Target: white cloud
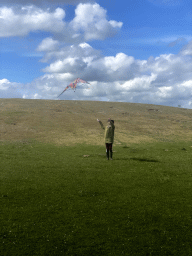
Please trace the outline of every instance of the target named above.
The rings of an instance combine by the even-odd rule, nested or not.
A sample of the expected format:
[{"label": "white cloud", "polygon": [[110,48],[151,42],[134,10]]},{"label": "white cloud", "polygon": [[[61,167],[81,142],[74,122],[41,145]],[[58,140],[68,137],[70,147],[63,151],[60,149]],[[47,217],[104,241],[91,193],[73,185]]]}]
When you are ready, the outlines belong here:
[{"label": "white cloud", "polygon": [[37,50],[40,51],[46,51],[44,52],[54,51],[56,50],[58,45],[59,45],[59,42],[56,40],[54,40],[50,37],[46,38],[45,38],[38,47]]},{"label": "white cloud", "polygon": [[10,84],[9,80],[5,79],[1,79],[3,80],[0,80],[0,90],[7,90],[8,89]]},{"label": "white cloud", "polygon": [[79,4],[76,9],[75,12],[75,18],[71,21],[70,25],[76,33],[77,34],[80,32],[84,34],[85,41],[93,40],[97,39],[98,40],[102,40],[108,37],[115,35],[120,28],[121,28],[123,24],[122,22],[112,21],[108,21],[106,18],[106,10],[101,7],[100,5],[95,3],[96,4]]},{"label": "white cloud", "polygon": [[181,54],[186,55],[191,55],[192,57],[192,41],[189,42],[189,43],[182,48],[181,53]]},{"label": "white cloud", "polygon": [[[98,39],[104,39],[108,37],[114,36],[119,30],[122,26],[122,22],[118,22],[113,20],[109,21],[107,20],[106,11],[98,4],[93,4],[87,3],[83,4],[81,3],[76,7],[75,14],[75,18],[71,22],[67,23],[64,21],[65,15],[65,11],[61,8],[56,8],[53,12],[49,8],[45,10],[33,5],[29,6],[19,7],[0,7],[0,37],[22,36],[26,36],[31,32],[40,31],[44,31],[52,33],[54,37],[61,41],[69,43],[78,43]],[[45,42],[41,43],[45,45]],[[44,45],[39,47],[44,47]]]},{"label": "white cloud", "polygon": [[[82,44],[68,46],[58,49],[54,51],[45,52],[45,54],[42,60],[40,61],[47,63],[52,63],[44,69],[44,72],[62,72],[65,68],[65,72],[69,72],[69,68],[71,73],[72,72],[78,72],[78,66],[76,65],[79,65],[79,71],[81,70],[82,72],[82,67],[86,65],[87,67],[94,60],[92,59],[98,58],[99,55],[100,57],[100,52],[92,48],[89,44],[85,43],[80,43]],[[68,61],[71,60],[70,63],[71,65],[67,67],[66,63],[70,62]],[[75,68],[75,64],[76,66],[76,71]],[[73,59],[73,64],[72,62]]]},{"label": "white cloud", "polygon": [[0,80],[0,97],[3,98],[20,98],[22,97],[22,93],[20,91],[21,86],[22,88],[22,84],[17,83],[13,82],[11,82],[7,79],[5,78]]},{"label": "white cloud", "polygon": [[[43,70],[53,75],[52,76],[41,79],[41,85],[48,81],[52,84],[52,94],[54,89],[56,94],[63,89],[63,84],[67,85],[77,77],[80,77],[85,80],[90,81],[92,86],[90,90],[77,90],[75,94],[68,90],[62,97],[69,99],[104,99],[112,101],[124,101],[179,106],[191,107],[189,103],[192,91],[192,57],[181,54],[164,54],[155,58],[151,57],[147,60],[137,60],[123,53],[119,53],[115,56],[102,56],[100,52],[96,51],[87,43],[81,43],[81,44],[63,48],[52,53],[47,60],[52,62]],[[48,91],[45,91],[46,87],[40,87],[44,89],[44,93],[48,95]],[[48,97],[51,97],[50,92]]]},{"label": "white cloud", "polygon": [[57,8],[54,12],[50,12],[50,10],[43,10],[34,6],[26,6],[28,7],[23,7],[19,9],[4,7],[0,8],[0,37],[21,36],[26,36],[30,32],[36,31],[40,30],[55,33],[60,33],[65,29],[65,24],[63,20],[65,16],[65,12],[62,8]]},{"label": "white cloud", "polygon": [[79,63],[77,62],[79,58],[75,57],[73,58],[69,57],[63,60],[59,60],[53,63],[48,67],[43,70],[44,72],[59,73],[67,72],[72,71],[75,67],[76,66],[81,63]]},{"label": "white cloud", "polygon": [[116,56],[116,57],[111,56],[109,57],[105,57],[104,60],[105,67],[112,72],[115,71],[119,70],[117,69],[121,69],[125,66],[128,67],[134,62],[134,58],[126,55],[127,54],[122,53],[118,53]]},{"label": "white cloud", "polygon": [[190,81],[185,81],[180,85],[183,86],[185,88],[190,88],[188,89],[192,90],[192,80],[188,80]]},{"label": "white cloud", "polygon": [[78,45],[82,48],[91,48],[91,47],[87,42],[86,44],[85,42]]},{"label": "white cloud", "polygon": [[[88,100],[103,100],[133,102],[157,104],[176,106],[180,105],[183,107],[192,108],[191,102],[192,88],[192,56],[181,54],[165,54],[155,58],[152,57],[147,60],[137,60],[123,53],[119,53],[115,56],[102,56],[100,52],[95,50],[87,43],[61,48],[51,52],[47,50],[45,57],[50,64],[44,70],[46,74],[34,80],[31,84],[21,85],[12,83],[5,79],[1,80],[0,85],[0,93],[7,97],[14,95],[27,98],[55,99],[69,83],[79,77],[91,83],[90,89],[82,87],[83,90],[77,89],[75,93],[69,89],[60,97],[65,99]],[[186,48],[191,46],[189,44]]]},{"label": "white cloud", "polygon": [[93,60],[98,58],[99,56],[100,58],[100,53],[92,48],[89,44],[85,43],[80,43],[82,44],[76,45],[68,46],[56,51],[52,52],[47,52],[43,60],[45,62],[50,62],[52,63],[43,70],[44,72],[59,73],[74,73],[78,74],[86,72],[86,67],[87,67],[91,64]]},{"label": "white cloud", "polygon": [[159,88],[158,89],[158,90],[156,94],[158,98],[162,98],[162,99],[166,98],[170,98],[172,96],[173,88],[172,86],[163,86]]},{"label": "white cloud", "polygon": [[97,79],[97,81],[104,82],[124,80],[132,79],[134,77],[134,73],[138,73],[139,67],[144,62],[140,61],[135,61],[133,57],[120,53],[115,56],[110,56],[106,57],[101,55],[101,53],[95,50],[89,45],[87,44],[74,45],[70,47],[63,48],[59,51],[54,52],[50,54],[46,54],[45,59],[48,61],[53,60],[50,65],[43,69],[44,72],[55,73],[67,73],[76,74],[76,76],[83,76],[85,80],[93,80]]},{"label": "white cloud", "polygon": [[150,90],[152,86],[151,83],[156,80],[157,76],[157,74],[153,74],[153,72],[150,76],[146,76],[146,75],[140,77],[136,77],[133,79],[128,81],[123,84],[122,84],[121,88],[126,90],[127,91],[134,91],[132,92],[141,91],[148,91]]}]

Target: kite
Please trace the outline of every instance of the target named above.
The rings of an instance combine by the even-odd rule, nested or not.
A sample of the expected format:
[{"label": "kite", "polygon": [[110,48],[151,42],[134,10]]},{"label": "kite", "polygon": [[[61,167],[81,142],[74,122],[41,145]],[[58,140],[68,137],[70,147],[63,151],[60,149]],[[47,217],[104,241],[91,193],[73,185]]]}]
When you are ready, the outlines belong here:
[{"label": "kite", "polygon": [[79,78],[76,79],[76,80],[68,85],[58,97],[63,93],[69,88],[70,88],[74,89],[74,93],[76,89],[78,83],[84,83],[91,84],[89,83],[88,82],[83,80]]}]

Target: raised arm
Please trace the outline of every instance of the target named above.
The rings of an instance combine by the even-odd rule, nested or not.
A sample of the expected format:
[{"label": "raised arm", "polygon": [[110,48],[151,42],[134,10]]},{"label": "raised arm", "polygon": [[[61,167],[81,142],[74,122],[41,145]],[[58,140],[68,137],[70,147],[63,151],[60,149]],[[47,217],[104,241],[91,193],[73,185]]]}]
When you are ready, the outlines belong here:
[{"label": "raised arm", "polygon": [[105,128],[102,122],[98,119],[97,120],[100,124],[102,129],[106,129]]}]

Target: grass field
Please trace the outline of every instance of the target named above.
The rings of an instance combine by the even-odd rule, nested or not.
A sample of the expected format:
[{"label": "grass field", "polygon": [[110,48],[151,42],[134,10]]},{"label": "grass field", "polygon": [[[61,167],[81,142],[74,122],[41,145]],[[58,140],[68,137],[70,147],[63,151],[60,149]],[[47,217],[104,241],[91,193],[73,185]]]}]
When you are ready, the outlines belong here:
[{"label": "grass field", "polygon": [[[0,255],[6,256],[19,255],[149,255],[192,255],[192,205],[191,201],[192,189],[192,143],[189,139],[191,135],[191,110],[134,104],[100,102],[93,105],[89,102],[74,102],[79,107],[72,106],[72,102],[25,101],[19,100],[0,100],[1,107],[0,172]],[[114,146],[114,161],[106,161],[103,143],[103,134],[94,118],[106,119],[110,116],[115,119],[116,131],[116,140]],[[117,108],[124,112],[109,112]],[[53,107],[58,110],[51,115]]]},{"label": "grass field", "polygon": [[103,145],[103,132],[99,127],[97,121],[97,117],[105,123],[109,117],[115,120],[116,131],[115,134],[115,144],[121,143],[125,144],[136,143],[162,141],[187,141],[191,139],[192,135],[192,110],[188,109],[177,108],[162,106],[138,104],[129,103],[107,102],[75,101],[60,101],[38,100],[10,99],[0,99],[0,141],[13,141],[33,139],[38,141],[60,145],[69,145],[79,143],[84,143],[93,145]]}]

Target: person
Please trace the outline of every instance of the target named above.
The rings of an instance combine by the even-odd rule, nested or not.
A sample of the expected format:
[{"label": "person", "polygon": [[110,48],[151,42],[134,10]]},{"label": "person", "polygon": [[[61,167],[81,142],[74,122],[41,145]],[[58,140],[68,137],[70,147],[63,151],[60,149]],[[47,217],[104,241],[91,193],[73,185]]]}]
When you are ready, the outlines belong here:
[{"label": "person", "polygon": [[113,119],[112,121],[110,117],[107,122],[107,124],[105,128],[103,124],[98,118],[97,120],[100,124],[102,129],[106,130],[105,131],[104,139],[106,148],[106,156],[109,161],[109,155],[110,153],[110,158],[112,161],[113,157],[112,159],[113,153],[112,149],[114,138],[114,132],[115,128],[114,121]]}]

